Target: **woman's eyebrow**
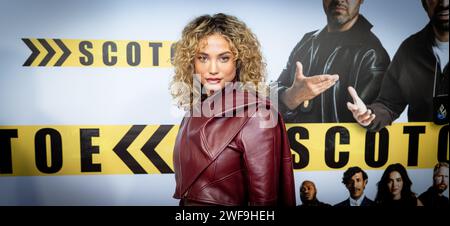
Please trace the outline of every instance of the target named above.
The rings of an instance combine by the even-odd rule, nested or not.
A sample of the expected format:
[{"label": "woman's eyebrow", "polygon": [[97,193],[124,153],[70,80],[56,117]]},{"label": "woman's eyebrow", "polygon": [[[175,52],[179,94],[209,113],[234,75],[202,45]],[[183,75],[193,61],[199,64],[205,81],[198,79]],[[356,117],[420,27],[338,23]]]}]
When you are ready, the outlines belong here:
[{"label": "woman's eyebrow", "polygon": [[[233,54],[229,51],[224,52],[217,55],[221,56],[231,54]],[[198,52],[198,55],[202,55],[209,56],[209,54],[204,52]]]},{"label": "woman's eyebrow", "polygon": [[225,51],[227,52],[220,53],[219,56],[228,55],[229,54],[233,54],[229,51]]}]

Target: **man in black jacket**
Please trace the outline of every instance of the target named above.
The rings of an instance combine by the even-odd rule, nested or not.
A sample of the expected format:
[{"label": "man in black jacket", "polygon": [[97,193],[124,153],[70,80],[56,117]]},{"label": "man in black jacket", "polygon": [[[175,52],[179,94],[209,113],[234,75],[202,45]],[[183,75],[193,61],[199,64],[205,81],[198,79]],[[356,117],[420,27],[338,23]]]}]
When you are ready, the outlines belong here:
[{"label": "man in black jacket", "polygon": [[408,121],[416,122],[433,121],[439,124],[449,124],[448,109],[449,75],[448,67],[449,51],[449,4],[448,0],[422,0],[422,4],[430,19],[430,23],[422,30],[406,39],[401,45],[396,53],[383,81],[379,96],[373,104],[365,105],[366,101],[361,99],[351,86],[348,89],[353,99],[353,103],[347,103],[348,108],[357,122],[371,131],[378,131],[387,125],[390,125],[402,113],[406,106],[408,106]]},{"label": "man in black jacket", "polygon": [[307,180],[303,181],[300,187],[300,198],[302,202],[301,207],[331,207],[331,205],[330,204],[319,201],[317,197],[317,190],[315,184],[311,181]]},{"label": "man in black jacket", "polygon": [[363,0],[323,0],[323,5],[327,18],[327,26],[321,30],[307,33],[294,48],[284,69],[278,79],[279,110],[283,115],[286,122],[354,122],[351,112],[341,106],[352,99],[346,90],[348,86],[354,86],[361,97],[365,102],[370,103],[375,99],[379,91],[383,75],[390,61],[389,56],[378,39],[371,31],[372,25],[358,12]]},{"label": "man in black jacket", "polygon": [[450,206],[449,198],[443,194],[448,187],[449,179],[449,164],[445,162],[441,162],[436,164],[433,171],[433,186],[429,187],[429,189],[420,195],[419,198],[423,204],[427,207],[440,208],[449,208]]},{"label": "man in black jacket", "polygon": [[349,192],[349,198],[335,205],[337,207],[363,206],[373,206],[376,204],[371,200],[364,195],[364,191],[366,186],[368,182],[368,176],[365,171],[364,171],[359,167],[355,166],[347,169],[344,173],[342,180],[342,182],[346,187]]}]

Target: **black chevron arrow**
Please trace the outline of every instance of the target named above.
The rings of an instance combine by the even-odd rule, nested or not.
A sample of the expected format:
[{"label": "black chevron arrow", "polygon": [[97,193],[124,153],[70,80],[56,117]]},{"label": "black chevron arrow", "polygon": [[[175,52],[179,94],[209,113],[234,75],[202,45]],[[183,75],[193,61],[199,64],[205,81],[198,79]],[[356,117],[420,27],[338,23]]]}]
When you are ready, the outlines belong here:
[{"label": "black chevron arrow", "polygon": [[56,53],[53,49],[48,43],[45,39],[38,39],[38,40],[47,51],[47,53],[46,55],[39,65],[40,66],[46,66],[47,64],[55,54]]},{"label": "black chevron arrow", "polygon": [[130,145],[143,130],[146,126],[144,125],[133,125],[130,129],[125,135],[113,149],[113,150],[119,157],[128,167],[133,173],[138,174],[145,174],[147,173],[144,169],[130,154],[127,150],[127,149]]},{"label": "black chevron arrow", "polygon": [[144,145],[141,149],[143,152],[147,157],[158,169],[161,173],[174,173],[172,169],[168,166],[162,158],[156,153],[155,148],[167,134],[171,129],[174,125],[161,125]]},{"label": "black chevron arrow", "polygon": [[64,44],[60,39],[53,39],[55,42],[63,52],[63,54],[58,60],[55,64],[54,66],[61,66],[65,61],[71,53],[71,52]]},{"label": "black chevron arrow", "polygon": [[22,38],[22,40],[28,47],[32,52],[32,53],[28,58],[23,65],[24,66],[30,66],[36,58],[40,53],[40,52],[32,42],[28,39]]}]

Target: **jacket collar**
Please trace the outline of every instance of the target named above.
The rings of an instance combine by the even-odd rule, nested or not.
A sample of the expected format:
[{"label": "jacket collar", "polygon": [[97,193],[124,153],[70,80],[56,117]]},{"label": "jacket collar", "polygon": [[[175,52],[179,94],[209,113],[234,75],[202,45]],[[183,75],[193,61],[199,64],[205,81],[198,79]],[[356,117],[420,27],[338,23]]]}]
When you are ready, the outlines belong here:
[{"label": "jacket collar", "polygon": [[[264,102],[251,91],[243,90],[239,83],[228,83],[221,92],[217,92],[212,95],[203,102],[204,109],[211,109],[211,115],[203,125],[201,132],[201,138],[207,148],[204,150],[211,160],[215,159],[225,148],[237,134],[256,110],[259,107],[264,107]],[[221,135],[219,139],[216,135],[217,133],[217,124],[214,123],[220,118],[221,120]]]},{"label": "jacket collar", "polygon": [[429,54],[433,54],[432,46],[435,45],[435,37],[433,29],[431,22],[429,22],[422,30],[417,33],[417,38],[418,38],[420,43],[423,43],[423,45],[419,45],[418,47],[420,48],[421,47],[426,49]]},{"label": "jacket collar", "polygon": [[[204,109],[214,104],[215,105],[210,112],[203,112],[202,117],[190,118],[189,126],[194,126],[188,129],[189,133],[198,133],[199,139],[192,140],[188,142],[185,137],[181,137],[184,151],[180,151],[180,155],[186,155],[186,152],[198,152],[203,153],[200,155],[196,154],[195,167],[186,164],[182,165],[181,171],[191,173],[183,175],[180,190],[180,194],[185,194],[192,184],[201,174],[204,170],[208,168],[233,140],[252,115],[246,115],[249,111],[257,106],[264,103],[263,99],[257,98],[251,91],[244,91],[240,88],[238,83],[229,83],[221,91],[217,92],[203,100],[202,103]],[[233,113],[238,116],[233,118]],[[223,107],[215,107],[220,104]],[[240,113],[245,116],[238,115]]]},{"label": "jacket collar", "polygon": [[250,105],[254,105],[260,102],[264,102],[253,91],[243,90],[241,83],[237,82],[231,82],[226,84],[222,90],[216,92],[210,96],[201,101],[200,105],[196,106],[195,110],[198,114],[201,113],[208,116],[217,117],[225,116],[235,111],[241,110],[245,107]]}]

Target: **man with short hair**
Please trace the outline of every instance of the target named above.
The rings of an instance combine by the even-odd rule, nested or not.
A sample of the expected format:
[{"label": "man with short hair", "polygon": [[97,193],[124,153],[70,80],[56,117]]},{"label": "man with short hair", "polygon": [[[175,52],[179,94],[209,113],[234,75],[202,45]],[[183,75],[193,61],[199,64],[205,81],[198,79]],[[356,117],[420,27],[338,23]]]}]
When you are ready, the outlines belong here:
[{"label": "man with short hair", "polygon": [[382,79],[390,61],[389,56],[377,37],[371,32],[372,24],[363,16],[359,12],[363,0],[323,0],[323,7],[327,17],[327,24],[323,29],[307,33],[295,47],[292,51],[286,66],[278,78],[278,98],[279,110],[286,122],[292,122],[296,123],[303,122],[323,123],[338,122],[355,122],[351,113],[343,107],[351,98],[345,89],[349,86],[356,87],[357,92],[365,102],[370,103],[375,99],[379,91]]},{"label": "man with short hair", "polygon": [[350,197],[334,206],[338,207],[361,206],[373,206],[376,204],[371,200],[364,195],[365,186],[367,185],[368,181],[368,177],[366,173],[360,167],[354,166],[356,167],[351,167],[345,171],[341,182],[345,185],[349,192]]},{"label": "man with short hair", "polygon": [[302,202],[301,207],[330,207],[331,205],[326,203],[320,202],[317,198],[317,190],[315,184],[311,181],[307,180],[303,181],[300,187],[300,198]]},{"label": "man with short hair", "polygon": [[436,164],[434,168],[433,175],[433,185],[426,191],[419,196],[419,198],[424,205],[424,206],[440,208],[446,208],[450,207],[449,198],[443,195],[444,191],[448,188],[449,178],[449,164],[445,162],[441,162]]},{"label": "man with short hair", "polygon": [[354,118],[360,125],[365,127],[370,131],[378,131],[390,124],[400,116],[404,109],[408,106],[408,121],[413,122],[417,122],[432,121],[440,125],[449,123],[448,110],[449,76],[448,62],[449,58],[449,0],[422,0],[422,4],[430,19],[430,21],[424,29],[406,39],[401,45],[396,53],[383,81],[380,93],[375,102],[371,104],[362,99],[351,86],[348,90],[353,99],[353,103],[348,102],[347,106]]}]

